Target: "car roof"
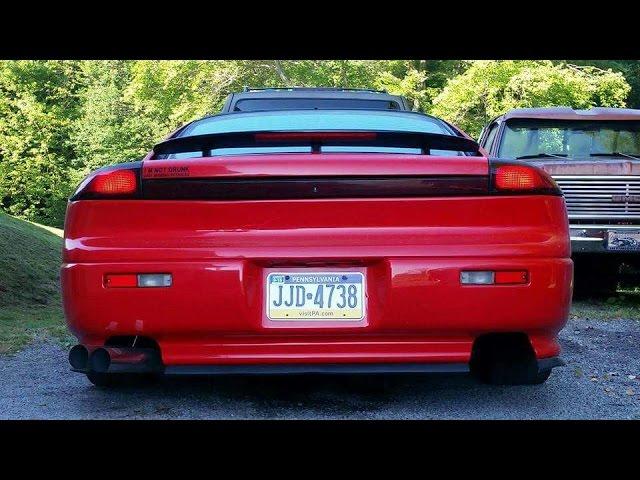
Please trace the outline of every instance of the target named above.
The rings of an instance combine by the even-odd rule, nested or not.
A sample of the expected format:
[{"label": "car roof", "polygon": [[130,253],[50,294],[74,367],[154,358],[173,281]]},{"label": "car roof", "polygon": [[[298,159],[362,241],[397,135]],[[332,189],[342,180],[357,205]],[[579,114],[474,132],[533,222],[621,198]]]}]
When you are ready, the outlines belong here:
[{"label": "car roof", "polygon": [[236,103],[242,100],[249,99],[266,99],[289,98],[318,99],[337,99],[382,100],[394,101],[402,109],[410,109],[410,106],[404,97],[397,95],[392,95],[384,91],[367,89],[334,88],[332,87],[316,87],[312,88],[302,87],[291,87],[255,89],[249,89],[245,87],[245,91],[229,94],[222,109],[222,112],[231,112]]},{"label": "car roof", "polygon": [[256,95],[263,94],[286,93],[284,92],[293,93],[301,92],[299,93],[334,93],[336,92],[357,94],[382,94],[389,95],[386,90],[381,90],[361,88],[331,87],[273,87],[255,88],[245,87],[242,92],[236,93],[237,95],[246,94]]},{"label": "car roof", "polygon": [[588,109],[580,110],[573,109],[569,107],[546,107],[542,108],[524,108],[514,109],[499,117],[501,120],[520,119],[530,119],[571,120],[640,120],[640,110],[635,109],[595,107]]}]

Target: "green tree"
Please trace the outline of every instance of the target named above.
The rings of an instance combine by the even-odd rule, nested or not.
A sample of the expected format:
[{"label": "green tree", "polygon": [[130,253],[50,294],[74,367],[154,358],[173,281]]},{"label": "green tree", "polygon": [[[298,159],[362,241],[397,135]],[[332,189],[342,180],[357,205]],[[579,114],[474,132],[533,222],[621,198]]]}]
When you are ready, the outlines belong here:
[{"label": "green tree", "polygon": [[76,183],[91,170],[105,165],[135,159],[145,154],[145,131],[134,121],[135,113],[132,103],[125,98],[124,91],[131,81],[131,72],[134,62],[126,61],[87,61],[80,64],[84,88],[79,94],[81,102],[80,114],[73,124],[70,139],[74,147],[73,172]]},{"label": "green tree", "polygon": [[581,66],[591,66],[606,70],[610,70],[621,73],[625,77],[631,88],[627,101],[628,108],[640,108],[640,61],[636,60],[570,60],[564,62]]},{"label": "green tree", "polygon": [[525,107],[566,106],[577,108],[588,108],[596,106],[624,107],[631,88],[621,73],[589,66],[578,66],[567,64],[554,64],[550,61],[476,61],[463,74],[448,81],[447,85],[434,100],[431,113],[444,118],[457,125],[472,135],[478,135],[484,125],[493,118],[513,108]]},{"label": "green tree", "polygon": [[0,61],[0,208],[10,213],[50,225],[62,226],[66,200],[83,176],[101,166],[141,158],[154,144],[185,123],[218,111],[229,93],[243,90],[244,86],[263,87],[316,86],[383,89],[407,97],[414,108],[442,116],[474,134],[493,117],[513,107],[559,105],[586,108],[594,105],[624,106],[628,95],[640,94],[640,85],[629,94],[628,78],[636,86],[639,62],[627,61],[562,62],[536,61],[388,60],[264,60],[180,61]]},{"label": "green tree", "polygon": [[72,187],[69,172],[74,153],[70,138],[70,130],[79,110],[78,92],[81,88],[78,62],[68,61],[0,61],[0,203],[3,209],[12,214],[51,225],[61,226],[68,194]]}]

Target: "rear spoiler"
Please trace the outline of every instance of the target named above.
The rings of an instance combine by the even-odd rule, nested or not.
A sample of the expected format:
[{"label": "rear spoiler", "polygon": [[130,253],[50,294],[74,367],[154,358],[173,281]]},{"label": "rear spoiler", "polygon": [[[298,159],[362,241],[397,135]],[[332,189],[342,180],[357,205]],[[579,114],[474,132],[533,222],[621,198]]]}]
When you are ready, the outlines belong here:
[{"label": "rear spoiler", "polygon": [[211,151],[217,149],[230,148],[266,147],[275,145],[284,146],[310,146],[313,153],[319,153],[322,146],[365,146],[407,148],[417,148],[427,155],[433,150],[461,151],[470,153],[476,156],[480,156],[479,145],[474,141],[467,138],[443,134],[414,132],[378,131],[343,131],[332,130],[328,131],[265,131],[218,133],[171,138],[154,146],[152,159],[159,155],[200,151],[204,157],[211,156]]}]

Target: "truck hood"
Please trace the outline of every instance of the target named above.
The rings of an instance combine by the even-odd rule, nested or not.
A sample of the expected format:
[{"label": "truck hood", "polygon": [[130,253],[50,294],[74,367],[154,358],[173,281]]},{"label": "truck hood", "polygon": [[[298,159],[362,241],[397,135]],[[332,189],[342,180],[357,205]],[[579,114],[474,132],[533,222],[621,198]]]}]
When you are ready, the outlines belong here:
[{"label": "truck hood", "polygon": [[640,175],[640,161],[629,159],[605,159],[601,158],[596,160],[592,159],[586,160],[550,160],[546,159],[542,161],[538,160],[529,162],[541,168],[552,175]]}]

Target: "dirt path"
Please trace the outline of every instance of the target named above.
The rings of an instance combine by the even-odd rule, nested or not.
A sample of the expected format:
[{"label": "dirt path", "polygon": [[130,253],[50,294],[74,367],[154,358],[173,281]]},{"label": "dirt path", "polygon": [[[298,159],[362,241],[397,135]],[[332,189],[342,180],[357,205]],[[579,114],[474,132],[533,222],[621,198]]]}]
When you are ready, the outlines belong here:
[{"label": "dirt path", "polygon": [[24,419],[185,418],[380,418],[421,419],[425,418],[514,419],[640,419],[640,322],[632,320],[572,320],[562,332],[563,357],[568,366],[555,370],[551,378],[542,386],[494,387],[479,384],[468,376],[388,376],[383,387],[381,378],[317,377],[272,377],[195,379],[191,378],[167,379],[157,384],[112,391],[96,389],[83,376],[69,371],[65,351],[52,343],[38,343],[14,356],[0,356],[0,418]]}]

